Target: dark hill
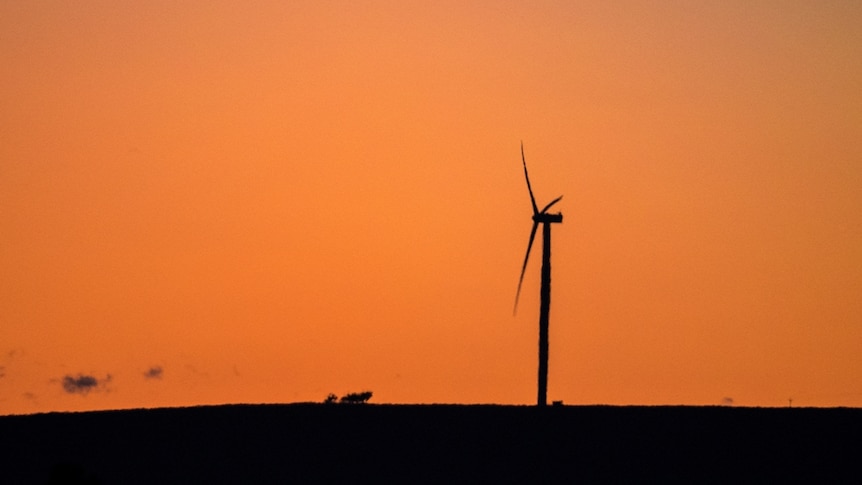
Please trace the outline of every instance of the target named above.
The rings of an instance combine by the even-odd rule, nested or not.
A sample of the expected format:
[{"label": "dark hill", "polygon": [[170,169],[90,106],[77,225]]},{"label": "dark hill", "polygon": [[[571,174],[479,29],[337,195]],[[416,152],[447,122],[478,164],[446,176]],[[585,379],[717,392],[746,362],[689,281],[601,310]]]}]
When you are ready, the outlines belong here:
[{"label": "dark hill", "polygon": [[859,480],[858,464],[862,453],[862,409],[687,407],[630,407],[586,406],[537,408],[517,406],[291,404],[287,405],[235,405],[188,408],[69,413],[0,417],[0,483],[101,483],[105,484],[370,482],[443,483],[652,482],[720,483],[729,482],[781,483],[786,482],[830,483]]}]

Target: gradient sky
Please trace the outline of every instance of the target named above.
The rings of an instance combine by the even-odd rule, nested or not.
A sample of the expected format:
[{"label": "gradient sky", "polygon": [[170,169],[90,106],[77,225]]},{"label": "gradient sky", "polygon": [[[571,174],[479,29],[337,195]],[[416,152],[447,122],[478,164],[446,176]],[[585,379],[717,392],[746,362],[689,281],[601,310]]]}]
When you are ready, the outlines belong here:
[{"label": "gradient sky", "polygon": [[724,404],[768,406],[862,406],[862,3],[856,1],[586,2],[555,1],[208,2],[0,2],[0,414],[224,403],[322,401],[326,395],[371,390],[377,403],[535,403],[540,246],[534,247],[517,316],[511,310],[532,221],[518,147],[522,139],[539,206],[562,194],[563,224],[554,226],[549,398],[572,404]]}]

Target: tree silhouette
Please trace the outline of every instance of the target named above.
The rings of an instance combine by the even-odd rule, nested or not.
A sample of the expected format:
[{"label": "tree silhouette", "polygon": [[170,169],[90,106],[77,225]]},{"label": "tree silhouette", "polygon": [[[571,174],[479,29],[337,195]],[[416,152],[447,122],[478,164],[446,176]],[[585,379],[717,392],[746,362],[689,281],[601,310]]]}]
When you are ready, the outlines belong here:
[{"label": "tree silhouette", "polygon": [[369,391],[358,393],[349,393],[341,397],[340,401],[341,403],[356,404],[364,404],[371,398],[373,393]]}]

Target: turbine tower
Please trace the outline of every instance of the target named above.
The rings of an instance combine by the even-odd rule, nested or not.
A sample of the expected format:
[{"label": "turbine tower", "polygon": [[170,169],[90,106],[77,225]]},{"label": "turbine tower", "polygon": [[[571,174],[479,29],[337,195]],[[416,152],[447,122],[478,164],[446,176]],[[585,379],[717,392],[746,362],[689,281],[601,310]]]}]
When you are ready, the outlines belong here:
[{"label": "turbine tower", "polygon": [[561,200],[562,196],[555,199],[548,204],[540,211],[537,206],[531,187],[526,165],[522,141],[521,146],[522,163],[533,210],[533,223],[518,285],[515,302],[514,312],[517,311],[518,300],[532,246],[539,224],[542,223],[543,235],[543,257],[541,273],[539,336],[538,396],[537,405],[541,407],[547,405],[547,387],[549,344],[549,323],[551,272],[551,223],[562,223],[562,213],[547,213],[548,209]]}]

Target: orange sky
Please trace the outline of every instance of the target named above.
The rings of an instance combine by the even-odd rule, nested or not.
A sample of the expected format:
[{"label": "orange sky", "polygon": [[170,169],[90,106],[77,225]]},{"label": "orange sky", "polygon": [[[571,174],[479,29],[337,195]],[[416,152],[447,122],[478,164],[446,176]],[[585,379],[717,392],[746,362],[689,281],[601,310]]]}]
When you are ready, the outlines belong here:
[{"label": "orange sky", "polygon": [[374,403],[535,403],[540,244],[534,248],[517,317],[511,314],[530,223],[531,208],[519,160],[522,139],[539,206],[562,194],[563,224],[554,226],[549,398],[572,404],[707,404],[845,406],[862,406],[862,4],[852,1],[813,2],[769,2],[280,2],[1,2],[0,16],[0,414],[219,403],[320,401],[328,394],[372,390]]}]

